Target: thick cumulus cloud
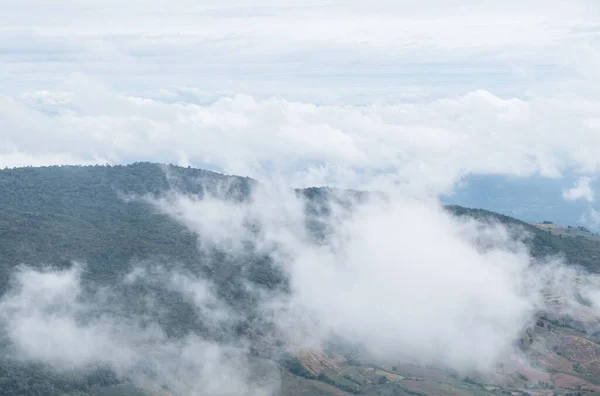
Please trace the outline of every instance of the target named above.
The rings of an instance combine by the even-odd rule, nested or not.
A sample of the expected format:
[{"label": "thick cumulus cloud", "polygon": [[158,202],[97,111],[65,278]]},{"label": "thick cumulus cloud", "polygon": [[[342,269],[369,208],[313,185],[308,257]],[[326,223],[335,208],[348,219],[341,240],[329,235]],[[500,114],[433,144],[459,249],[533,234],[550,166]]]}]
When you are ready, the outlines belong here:
[{"label": "thick cumulus cloud", "polygon": [[456,98],[409,104],[356,106],[323,106],[274,98],[263,100],[241,95],[220,98],[211,104],[167,103],[145,98],[120,95],[81,76],[74,80],[77,86],[71,94],[42,92],[32,93],[20,99],[3,97],[0,109],[1,147],[0,166],[20,166],[35,163],[117,163],[152,159],[157,161],[189,164],[267,180],[284,179],[288,185],[333,185],[358,188],[381,188],[384,183],[401,183],[418,193],[449,191],[458,178],[467,173],[557,176],[568,167],[592,174],[598,170],[598,125],[595,121],[600,103],[592,100],[566,100],[535,97],[526,100],[500,98],[486,91],[477,91]]}]

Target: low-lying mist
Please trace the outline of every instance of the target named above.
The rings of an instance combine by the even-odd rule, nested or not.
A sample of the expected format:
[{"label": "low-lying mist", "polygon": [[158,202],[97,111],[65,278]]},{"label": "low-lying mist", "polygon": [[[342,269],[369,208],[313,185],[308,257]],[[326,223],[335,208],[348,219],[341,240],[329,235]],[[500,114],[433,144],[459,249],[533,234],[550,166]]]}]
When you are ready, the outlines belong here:
[{"label": "low-lying mist", "polygon": [[[466,372],[490,373],[498,362],[522,358],[518,340],[540,314],[575,315],[582,310],[599,317],[600,291],[593,282],[577,282],[582,272],[565,265],[558,256],[534,260],[523,242],[529,237],[524,230],[506,228],[501,224],[454,217],[436,199],[420,199],[397,191],[367,197],[347,192],[330,190],[312,199],[286,188],[257,186],[247,200],[229,200],[213,196],[200,197],[174,192],[162,197],[137,197],[185,225],[198,236],[198,254],[206,257],[208,272],[190,270],[175,263],[154,262],[134,263],[126,275],[113,284],[91,284],[85,279],[86,263],[76,263],[69,269],[18,267],[12,275],[11,289],[0,299],[0,319],[7,352],[12,358],[47,363],[61,371],[104,365],[142,387],[156,388],[165,387],[178,395],[267,395],[279,393],[280,357],[311,349],[320,350],[334,338],[362,347],[370,359],[414,362]],[[248,275],[258,256],[274,281],[268,287],[251,281]],[[229,289],[207,274],[221,271],[225,263],[232,263]],[[546,295],[560,296],[561,304],[553,305],[547,302]],[[176,303],[165,304],[166,298],[175,298]]]}]

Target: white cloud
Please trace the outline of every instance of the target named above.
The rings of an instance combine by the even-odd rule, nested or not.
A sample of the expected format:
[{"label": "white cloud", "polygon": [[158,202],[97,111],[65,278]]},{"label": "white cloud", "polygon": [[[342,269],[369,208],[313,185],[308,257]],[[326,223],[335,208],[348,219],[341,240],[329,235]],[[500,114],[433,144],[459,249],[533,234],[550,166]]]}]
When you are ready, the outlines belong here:
[{"label": "white cloud", "polygon": [[[197,233],[209,248],[216,246],[234,254],[246,250],[250,240],[258,252],[269,254],[289,277],[292,295],[262,300],[263,312],[272,313],[280,331],[292,349],[319,348],[332,333],[363,346],[378,359],[417,361],[423,364],[439,364],[461,370],[487,371],[493,369],[495,363],[516,357],[515,343],[522,331],[534,322],[536,311],[548,311],[550,315],[560,312],[575,315],[583,309],[574,299],[576,271],[555,260],[532,268],[533,261],[520,241],[518,232],[501,227],[454,219],[435,202],[413,198],[397,191],[385,202],[374,199],[358,207],[350,214],[332,203],[332,217],[326,222],[331,228],[325,241],[315,244],[308,232],[301,202],[286,190],[258,188],[250,202],[236,204],[218,201],[219,211],[213,198],[196,200],[181,196],[156,204]],[[543,291],[564,297],[563,307],[547,307],[542,298]],[[258,231],[248,232],[248,223],[258,225]],[[597,294],[597,286],[590,285],[586,293]],[[596,318],[600,312],[595,305],[591,312]]]},{"label": "white cloud", "polygon": [[[86,294],[82,289],[81,268],[76,265],[67,270],[38,270],[26,267],[17,268],[11,290],[0,298],[0,324],[9,342],[11,357],[31,361],[49,363],[57,370],[80,370],[100,364],[109,365],[118,375],[130,378],[142,387],[167,385],[173,393],[189,395],[252,396],[270,396],[278,384],[278,370],[272,365],[263,362],[263,376],[268,376],[267,381],[255,378],[252,365],[244,348],[214,342],[195,333],[179,338],[167,337],[160,325],[142,316],[120,315],[114,293],[116,285],[100,287],[96,294]],[[207,282],[175,272],[159,270],[152,274],[140,269],[126,277],[127,282],[153,282],[152,276],[158,276],[177,292],[181,292],[197,308],[208,314],[209,322],[216,325],[225,312],[211,304],[216,300],[206,288]],[[215,310],[210,312],[204,309],[210,306]],[[107,304],[107,297],[114,299]]]},{"label": "white cloud", "polygon": [[[81,326],[77,321],[76,315],[83,309],[78,299],[82,291],[79,282],[80,268],[76,266],[69,271],[59,272],[46,271],[41,272],[25,267],[17,269],[13,284],[14,289],[0,300],[0,312],[1,322],[9,338],[14,344],[19,355],[24,358],[45,361],[60,367],[77,368],[94,361],[103,363],[112,359],[126,365],[130,363],[132,357],[129,349],[118,341],[123,339],[117,336],[117,331],[101,321],[92,326]],[[72,343],[71,347],[67,347],[67,343]]]},{"label": "white cloud", "polygon": [[244,1],[195,3],[181,0],[170,2],[168,9],[159,1],[126,4],[94,0],[78,3],[63,1],[52,7],[39,0],[8,4],[0,18],[0,75],[11,76],[0,80],[1,85],[12,94],[39,89],[53,90],[69,73],[80,72],[100,77],[118,88],[143,95],[170,86],[192,86],[208,92],[246,93],[261,97],[274,95],[325,102],[396,100],[417,95],[447,96],[477,89],[488,89],[502,94],[521,95],[527,90],[540,91],[548,81],[573,82],[597,74],[596,63],[599,9],[593,1],[580,0],[566,4],[556,1],[503,2],[501,7],[489,2],[460,1],[456,2],[428,1],[416,9],[411,2],[378,0],[365,5],[360,2],[250,2]]},{"label": "white cloud", "polygon": [[598,227],[600,224],[600,211],[595,210],[592,206],[588,207],[587,211],[582,214],[580,220],[582,222],[589,225],[594,228]]},{"label": "white cloud", "polygon": [[159,100],[120,94],[82,76],[78,76],[68,82],[69,91],[28,93],[21,98],[0,97],[0,164],[4,166],[66,162],[71,163],[120,163],[143,160],[189,164],[267,180],[282,178],[292,185],[330,184],[358,188],[378,187],[372,183],[396,181],[426,193],[449,190],[459,177],[468,172],[526,176],[536,174],[552,177],[571,167],[592,174],[599,169],[596,115],[600,109],[600,101],[568,97],[516,99],[504,99],[485,91],[476,91],[457,97],[413,103],[377,104],[367,106],[339,105],[319,105],[276,98],[260,99],[244,95],[221,97],[207,105]]},{"label": "white cloud", "polygon": [[[0,77],[3,95],[0,99],[0,167],[66,163],[116,163],[149,160],[187,164],[267,179],[280,177],[295,185],[336,184],[356,187],[393,180],[427,191],[449,190],[457,178],[467,172],[557,176],[565,167],[577,167],[590,174],[597,171],[598,92],[596,88],[599,29],[595,2],[581,0],[567,5],[558,1],[503,2],[502,6],[466,0],[451,3],[434,0],[416,9],[409,1],[341,2],[192,2],[188,1],[129,3],[90,0],[83,3],[56,1],[52,7],[38,0],[9,4],[0,17]],[[555,92],[573,92],[575,96],[556,96]]]},{"label": "white cloud", "polygon": [[580,177],[575,186],[568,190],[563,190],[563,198],[568,201],[583,200],[590,202],[594,202],[594,192],[591,185],[593,178],[583,176],[585,177]]}]

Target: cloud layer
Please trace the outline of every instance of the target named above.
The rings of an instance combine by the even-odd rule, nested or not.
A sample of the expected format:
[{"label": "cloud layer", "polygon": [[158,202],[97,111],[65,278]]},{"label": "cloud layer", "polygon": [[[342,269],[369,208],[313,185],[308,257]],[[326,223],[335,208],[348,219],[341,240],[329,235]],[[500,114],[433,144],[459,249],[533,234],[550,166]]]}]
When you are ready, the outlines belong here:
[{"label": "cloud layer", "polygon": [[575,168],[587,177],[597,171],[598,121],[598,5],[593,1],[582,0],[566,5],[558,1],[512,1],[497,5],[466,0],[451,3],[431,0],[416,8],[409,2],[374,1],[367,6],[359,2],[251,2],[237,1],[196,3],[185,0],[170,2],[168,8],[160,1],[126,4],[93,0],[80,4],[62,0],[50,8],[42,1],[30,0],[7,6],[0,19],[0,75],[11,76],[0,84],[0,167],[68,163],[118,163],[148,160],[189,164],[269,180],[279,177],[294,185],[335,184],[341,186],[361,186],[399,181],[425,191],[446,191],[465,172],[555,176],[565,168]]},{"label": "cloud layer", "polygon": [[0,20],[0,75],[9,76],[0,85],[14,94],[27,90],[54,89],[71,73],[82,72],[103,79],[123,90],[144,94],[173,86],[198,88],[209,93],[246,93],[254,95],[281,95],[298,99],[332,102],[391,100],[429,96],[442,97],[479,89],[487,89],[503,95],[521,95],[528,90],[552,92],[558,87],[577,85],[578,90],[599,93],[585,79],[598,77],[598,5],[592,0],[578,0],[567,5],[558,1],[508,1],[499,6],[489,2],[428,0],[416,9],[412,2],[379,0],[365,4],[357,1],[285,2],[210,1],[199,4],[185,0],[170,2],[168,7],[161,1],[128,4],[93,0],[80,4],[62,0],[50,8],[44,1],[30,0],[7,6]]},{"label": "cloud layer", "polygon": [[582,99],[533,97],[526,100],[500,98],[486,91],[477,91],[453,98],[408,104],[356,106],[323,106],[274,98],[262,100],[242,95],[221,98],[208,105],[181,102],[171,103],[119,94],[80,75],[71,82],[69,92],[31,92],[19,98],[1,97],[0,116],[1,141],[0,166],[15,166],[70,163],[124,163],[139,160],[152,160],[204,167],[270,181],[282,179],[289,185],[332,185],[357,188],[381,188],[377,183],[399,182],[422,192],[447,192],[462,175],[469,173],[556,177],[566,169],[574,169],[585,174],[598,172],[599,130],[597,115],[600,110],[600,102]]}]

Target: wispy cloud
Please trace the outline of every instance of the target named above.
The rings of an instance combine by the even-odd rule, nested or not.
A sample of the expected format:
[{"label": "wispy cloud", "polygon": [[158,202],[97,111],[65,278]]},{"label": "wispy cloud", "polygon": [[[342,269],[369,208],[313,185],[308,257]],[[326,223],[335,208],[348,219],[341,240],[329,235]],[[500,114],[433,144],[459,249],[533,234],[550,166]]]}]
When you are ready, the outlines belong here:
[{"label": "wispy cloud", "polygon": [[391,2],[382,0],[369,3],[368,8],[359,2],[289,2],[285,4],[266,2],[218,2],[197,4],[187,1],[171,2],[167,10],[162,2],[127,3],[90,1],[84,5],[63,1],[50,8],[42,1],[10,4],[0,18],[0,68],[11,79],[2,80],[2,86],[13,94],[36,89],[56,89],[56,84],[71,73],[82,72],[104,79],[120,89],[147,95],[149,89],[159,89],[175,85],[196,87],[213,92],[244,93],[261,96],[283,95],[289,98],[324,102],[394,100],[421,95],[441,97],[485,88],[503,95],[523,95],[527,90],[552,92],[547,83],[575,82],[597,75],[598,7],[593,1],[580,0],[567,6],[560,2],[504,2],[502,7],[470,1],[448,2],[428,1],[417,7],[407,1]]},{"label": "wispy cloud", "polygon": [[584,177],[579,178],[576,184],[573,188],[563,191],[563,196],[565,200],[571,201],[580,199],[585,200],[589,202],[593,202],[595,200],[594,196],[594,192],[592,188],[591,183],[593,179],[590,177]]},{"label": "wispy cloud", "polygon": [[[0,324],[9,342],[8,349],[11,358],[50,364],[53,369],[77,371],[103,364],[111,368],[122,378],[129,378],[142,388],[158,389],[166,385],[173,393],[189,395],[238,395],[257,396],[270,395],[279,385],[278,369],[270,362],[251,362],[241,339],[238,346],[218,342],[197,332],[177,338],[169,337],[159,323],[136,311],[134,315],[122,315],[121,309],[132,309],[118,300],[118,284],[111,287],[87,284],[95,293],[84,292],[80,265],[75,265],[69,270],[41,270],[25,267],[18,268],[14,274],[13,288],[0,299]],[[140,269],[121,282],[137,282],[141,285],[148,284],[157,276],[189,299],[193,306],[201,310],[204,318],[211,324],[218,324],[225,310],[211,305],[216,300],[206,288],[207,282],[181,273],[166,271],[160,270],[150,272]],[[156,314],[160,307],[151,303],[152,314]],[[136,296],[151,299],[152,294]]]}]

